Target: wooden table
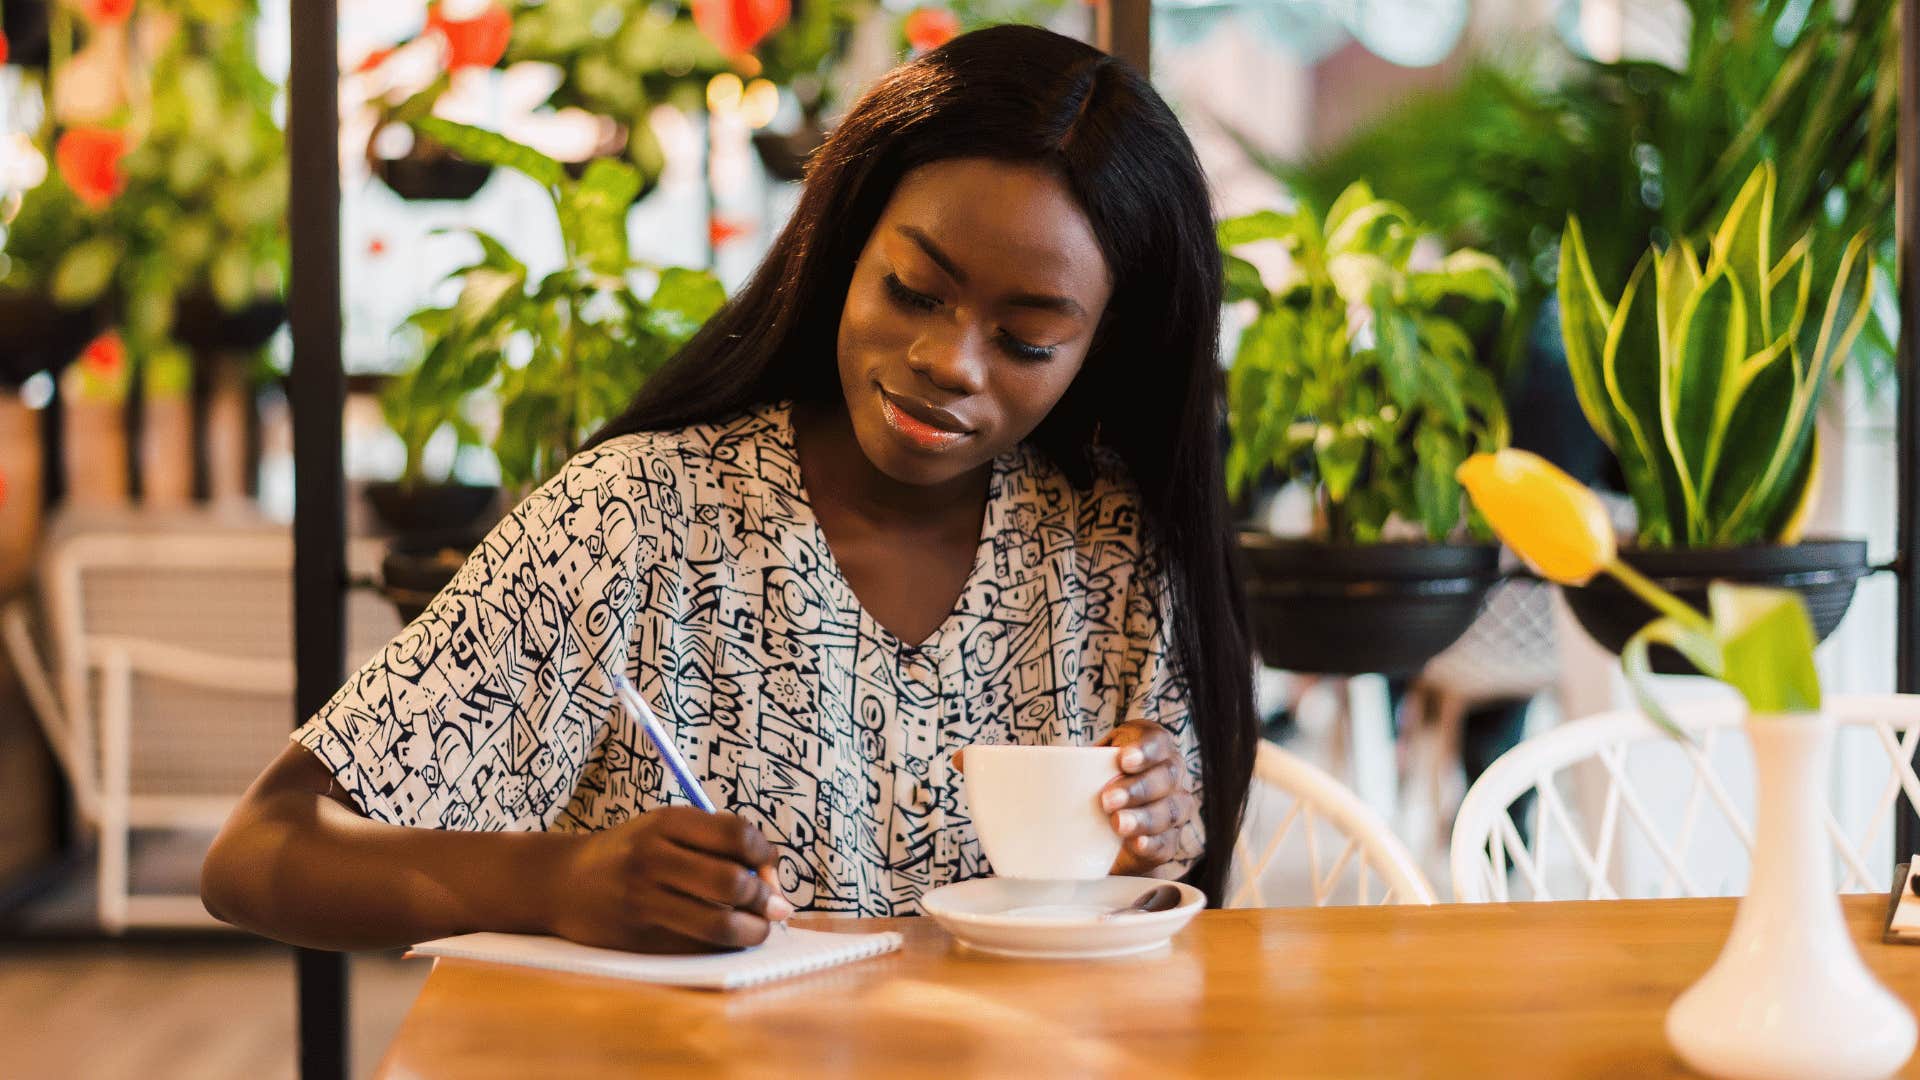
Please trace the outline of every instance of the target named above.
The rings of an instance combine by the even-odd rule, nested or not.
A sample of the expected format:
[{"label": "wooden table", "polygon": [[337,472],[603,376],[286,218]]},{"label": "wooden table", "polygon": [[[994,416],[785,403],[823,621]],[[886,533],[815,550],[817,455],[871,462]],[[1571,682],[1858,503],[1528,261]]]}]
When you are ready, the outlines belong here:
[{"label": "wooden table", "polygon": [[[759,989],[723,995],[459,961],[439,960],[380,1068],[381,1077],[813,1076],[817,1075],[1039,1077],[1304,1076],[1649,1077],[1686,1075],[1663,1041],[1663,1013],[1680,991],[1710,966],[1732,922],[1731,899],[1206,912],[1156,957],[1077,963],[1002,960],[961,951],[931,920],[799,920],[818,929],[898,929],[907,936],[903,952]],[[1855,895],[1843,903],[1868,966],[1907,1003],[1920,1002],[1920,948],[1880,944],[1885,898]]]}]

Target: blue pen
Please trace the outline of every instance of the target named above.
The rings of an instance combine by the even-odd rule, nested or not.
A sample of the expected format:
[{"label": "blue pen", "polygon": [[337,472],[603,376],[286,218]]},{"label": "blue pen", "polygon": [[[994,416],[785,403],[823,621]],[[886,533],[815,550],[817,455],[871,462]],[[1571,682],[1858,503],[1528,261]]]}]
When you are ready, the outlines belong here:
[{"label": "blue pen", "polygon": [[701,810],[712,814],[716,809],[645,701],[622,674],[614,673],[613,684],[617,695],[630,715],[640,722],[648,737],[654,744],[682,791]]}]

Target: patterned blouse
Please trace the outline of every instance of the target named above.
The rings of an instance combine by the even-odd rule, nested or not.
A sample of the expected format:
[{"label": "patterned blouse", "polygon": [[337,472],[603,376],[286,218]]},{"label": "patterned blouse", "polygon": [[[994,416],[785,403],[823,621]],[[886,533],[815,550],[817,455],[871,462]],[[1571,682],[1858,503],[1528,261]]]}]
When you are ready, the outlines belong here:
[{"label": "patterned blouse", "polygon": [[[798,909],[880,915],[915,914],[925,890],[988,873],[951,756],[970,743],[1091,744],[1125,719],[1152,719],[1176,733],[1197,792],[1200,773],[1184,682],[1170,663],[1165,583],[1143,541],[1137,495],[1116,463],[1101,468],[1090,490],[1077,490],[1039,453],[1024,445],[995,459],[976,562],[952,613],[925,643],[905,644],[868,615],[840,572],[802,484],[788,406],[781,402],[718,423],[619,437],[576,457],[497,525],[430,608],[361,669],[292,737],[323,761],[369,818],[405,826],[471,830],[600,830],[667,803],[686,804],[641,731],[615,703],[610,675],[623,670],[654,708],[716,803],[758,824],[776,850],[781,888]],[[1199,856],[1201,829],[1188,825],[1169,877]]]}]

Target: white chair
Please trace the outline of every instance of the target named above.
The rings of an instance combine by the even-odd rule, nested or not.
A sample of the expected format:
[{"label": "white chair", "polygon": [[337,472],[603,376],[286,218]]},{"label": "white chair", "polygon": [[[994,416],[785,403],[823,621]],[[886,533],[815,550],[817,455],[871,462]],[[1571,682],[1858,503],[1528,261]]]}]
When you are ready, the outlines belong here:
[{"label": "white chair", "polygon": [[[1672,739],[1637,710],[1612,711],[1565,724],[1526,741],[1494,762],[1462,801],[1450,847],[1455,899],[1465,902],[1724,895],[1743,893],[1751,850],[1752,759],[1741,730],[1745,706],[1730,699],[1674,707],[1674,719],[1695,735],[1695,745]],[[1835,775],[1826,823],[1843,891],[1885,890],[1892,879],[1892,810],[1903,794],[1911,805],[1920,805],[1920,785],[1911,762],[1920,736],[1920,695],[1861,695],[1829,697],[1825,710],[1836,719]],[[1509,810],[1530,793],[1530,835],[1524,835]]]},{"label": "white chair", "polygon": [[1247,809],[1228,887],[1228,907],[1296,906],[1290,893],[1302,894],[1316,907],[1339,903],[1431,904],[1436,900],[1432,887],[1385,821],[1331,775],[1273,744],[1263,741],[1259,745]]},{"label": "white chair", "polygon": [[[218,827],[259,770],[285,746],[293,718],[291,535],[285,529],[197,529],[190,527],[76,532],[51,544],[40,579],[47,659],[43,662],[23,599],[4,612],[4,639],[34,711],[70,787],[81,824],[97,830],[98,918],[114,934],[129,926],[211,926],[195,892],[133,894],[129,878],[130,839],[135,829],[211,830]],[[353,600],[350,663],[398,630],[397,618],[375,597]]]}]

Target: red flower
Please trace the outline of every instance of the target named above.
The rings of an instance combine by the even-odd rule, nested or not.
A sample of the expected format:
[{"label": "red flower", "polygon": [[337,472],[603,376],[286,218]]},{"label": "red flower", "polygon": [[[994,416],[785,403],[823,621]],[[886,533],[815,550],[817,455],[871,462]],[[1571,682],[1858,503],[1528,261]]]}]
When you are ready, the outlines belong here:
[{"label": "red flower", "polygon": [[791,13],[791,0],[691,0],[695,25],[722,51],[731,57],[748,53],[769,35],[786,23]]},{"label": "red flower", "polygon": [[441,33],[448,45],[447,65],[451,69],[466,67],[492,68],[503,56],[512,36],[512,18],[507,9],[499,4],[489,4],[481,13],[470,19],[454,20],[445,18],[438,3],[429,8],[426,29]]},{"label": "red flower", "polygon": [[379,237],[375,237],[370,240],[367,250],[370,257],[378,257],[383,255],[386,251],[386,245],[383,239]]},{"label": "red flower", "polygon": [[0,31],[0,64],[5,64],[9,54],[9,43],[4,31]]},{"label": "red flower", "polygon": [[908,41],[916,52],[926,52],[940,47],[958,35],[960,28],[959,18],[952,12],[942,8],[919,8],[906,17],[904,29]]},{"label": "red flower", "polygon": [[710,218],[709,229],[710,248],[717,249],[745,234],[747,230],[746,225],[716,215]]},{"label": "red flower", "polygon": [[136,0],[79,0],[78,6],[87,20],[96,25],[115,25],[126,21],[133,9]]},{"label": "red flower", "polygon": [[87,371],[104,380],[111,380],[117,377],[124,367],[126,361],[124,345],[116,330],[107,330],[97,337],[82,352],[80,360]]},{"label": "red flower", "polygon": [[388,47],[374,50],[366,55],[353,69],[353,74],[363,74],[371,71],[378,67],[394,54],[396,47]]},{"label": "red flower", "polygon": [[120,168],[121,160],[128,150],[126,132],[110,129],[77,127],[66,130],[58,139],[55,149],[56,167],[65,183],[88,208],[98,211],[111,203],[124,187],[126,179]]}]

